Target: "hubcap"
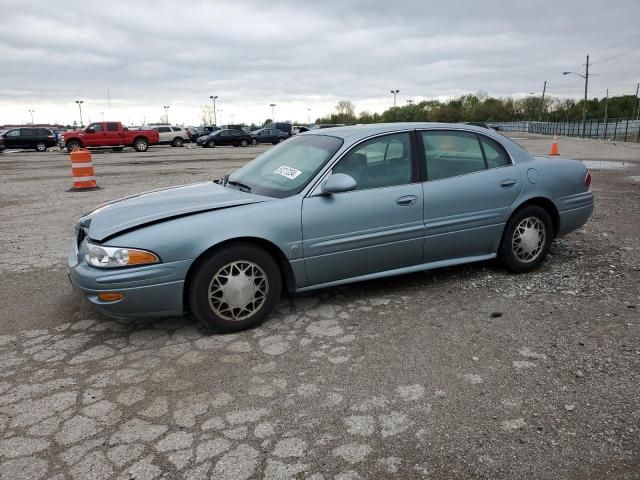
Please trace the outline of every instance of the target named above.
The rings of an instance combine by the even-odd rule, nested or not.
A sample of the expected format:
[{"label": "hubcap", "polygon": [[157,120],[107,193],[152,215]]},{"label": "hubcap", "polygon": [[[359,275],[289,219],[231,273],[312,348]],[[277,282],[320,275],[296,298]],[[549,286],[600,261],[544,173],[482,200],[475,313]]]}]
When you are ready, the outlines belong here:
[{"label": "hubcap", "polygon": [[214,275],[209,287],[209,303],[211,308],[216,315],[230,321],[239,321],[247,319],[259,311],[266,299],[269,287],[266,273],[256,264],[249,261],[235,261],[224,266]]},{"label": "hubcap", "polygon": [[545,243],[546,237],[546,230],[543,222],[538,217],[527,217],[519,223],[514,232],[512,240],[512,250],[517,259],[524,263],[528,263],[537,259],[541,253]]}]

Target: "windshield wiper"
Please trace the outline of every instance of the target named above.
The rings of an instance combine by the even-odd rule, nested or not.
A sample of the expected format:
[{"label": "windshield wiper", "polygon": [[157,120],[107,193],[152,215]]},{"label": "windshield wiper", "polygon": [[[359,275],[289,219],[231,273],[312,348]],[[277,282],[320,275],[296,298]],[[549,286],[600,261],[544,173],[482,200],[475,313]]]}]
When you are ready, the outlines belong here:
[{"label": "windshield wiper", "polygon": [[225,174],[217,180],[214,180],[214,183],[216,183],[222,186],[225,186],[227,183],[230,175],[229,174]]},{"label": "windshield wiper", "polygon": [[233,186],[238,187],[238,189],[245,192],[249,192],[251,191],[251,187],[241,182],[240,182],[233,180],[228,180],[228,178],[225,184],[225,185],[229,185]]}]

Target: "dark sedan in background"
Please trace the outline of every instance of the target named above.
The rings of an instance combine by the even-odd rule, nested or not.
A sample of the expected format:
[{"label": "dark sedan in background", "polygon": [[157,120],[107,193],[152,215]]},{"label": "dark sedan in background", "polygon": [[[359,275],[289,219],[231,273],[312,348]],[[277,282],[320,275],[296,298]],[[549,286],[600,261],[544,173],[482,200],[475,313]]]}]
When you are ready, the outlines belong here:
[{"label": "dark sedan in background", "polygon": [[234,129],[226,129],[217,131],[205,136],[199,137],[197,140],[197,144],[202,147],[211,148],[218,146],[233,146],[237,147],[240,146],[245,147],[252,144],[252,136],[243,131]]},{"label": "dark sedan in background", "polygon": [[289,135],[281,130],[268,128],[264,128],[251,132],[252,142],[255,145],[259,143],[269,143],[276,144],[281,142],[289,138]]},{"label": "dark sedan in background", "polygon": [[57,145],[55,136],[51,130],[46,128],[15,128],[3,132],[1,136],[6,149],[34,149],[39,152],[44,152],[49,148]]}]

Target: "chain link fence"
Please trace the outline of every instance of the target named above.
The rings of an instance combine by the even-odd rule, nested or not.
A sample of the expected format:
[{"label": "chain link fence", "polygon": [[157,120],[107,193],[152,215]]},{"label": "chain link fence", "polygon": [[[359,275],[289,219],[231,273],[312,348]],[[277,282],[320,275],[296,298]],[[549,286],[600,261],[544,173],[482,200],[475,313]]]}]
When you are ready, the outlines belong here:
[{"label": "chain link fence", "polygon": [[490,124],[499,131],[512,132],[521,132],[548,135],[554,135],[600,139],[640,143],[640,120],[628,118],[617,118],[607,119],[606,123],[603,119],[590,119],[585,122],[584,127],[582,121],[558,122],[521,121],[513,122],[498,122]]}]

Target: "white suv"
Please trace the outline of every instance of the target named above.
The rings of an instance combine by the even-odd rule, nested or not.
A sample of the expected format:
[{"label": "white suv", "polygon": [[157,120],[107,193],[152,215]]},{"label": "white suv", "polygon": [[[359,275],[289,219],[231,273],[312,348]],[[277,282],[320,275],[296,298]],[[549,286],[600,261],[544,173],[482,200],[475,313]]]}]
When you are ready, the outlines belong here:
[{"label": "white suv", "polygon": [[190,138],[187,129],[179,126],[159,125],[154,125],[149,128],[155,130],[159,133],[159,144],[169,144],[174,147],[182,147],[185,142],[190,142]]}]

